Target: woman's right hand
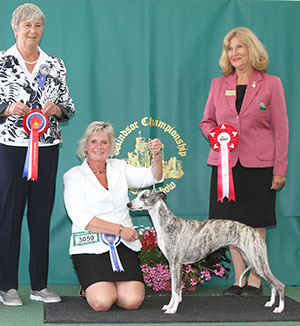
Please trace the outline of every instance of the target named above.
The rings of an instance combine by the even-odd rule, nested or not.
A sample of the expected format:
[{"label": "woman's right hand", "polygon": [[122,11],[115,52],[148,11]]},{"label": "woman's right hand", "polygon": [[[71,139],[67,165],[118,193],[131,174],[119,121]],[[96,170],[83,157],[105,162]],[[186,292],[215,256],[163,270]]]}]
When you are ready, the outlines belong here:
[{"label": "woman's right hand", "polygon": [[6,116],[13,115],[18,115],[23,116],[28,113],[30,112],[30,108],[23,103],[21,102],[17,102],[8,106],[6,110],[5,109],[5,114]]},{"label": "woman's right hand", "polygon": [[271,189],[276,190],[280,190],[284,185],[286,181],[286,177],[285,176],[273,175]]},{"label": "woman's right hand", "polygon": [[121,238],[127,241],[133,242],[139,239],[139,235],[138,234],[133,228],[127,227],[123,227],[123,228],[120,234]]}]

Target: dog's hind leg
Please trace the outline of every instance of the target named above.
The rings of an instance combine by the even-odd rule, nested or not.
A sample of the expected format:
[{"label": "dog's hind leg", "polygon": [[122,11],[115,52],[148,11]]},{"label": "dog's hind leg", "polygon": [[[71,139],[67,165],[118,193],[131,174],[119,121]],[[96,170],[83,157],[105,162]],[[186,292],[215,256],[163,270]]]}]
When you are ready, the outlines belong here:
[{"label": "dog's hind leg", "polygon": [[252,246],[242,245],[246,258],[246,263],[248,266],[252,266],[251,269],[253,271],[259,276],[267,282],[270,287],[271,291],[271,296],[269,301],[265,305],[265,307],[270,307],[275,304],[276,290],[279,294],[279,306],[272,311],[275,313],[280,313],[284,311],[285,285],[281,282],[273,275],[269,266],[267,255],[267,249],[266,244],[262,237],[258,237],[256,233],[251,233],[250,236],[252,240],[251,245]]},{"label": "dog's hind leg", "polygon": [[276,289],[275,287],[271,285],[271,296],[269,301],[265,303],[265,307],[272,307],[275,303],[276,293]]},{"label": "dog's hind leg", "polygon": [[162,310],[165,310],[166,315],[167,314],[173,314],[177,312],[177,310],[178,306],[182,299],[181,292],[181,265],[175,264],[170,264],[170,268],[172,285],[172,292],[171,299],[168,305],[163,306]]},{"label": "dog's hind leg", "polygon": [[271,290],[271,297],[269,301],[267,303],[266,301],[265,307],[272,307],[275,303],[276,294],[276,290],[278,291],[279,295],[279,306],[274,309],[273,312],[274,313],[280,313],[284,311],[285,306],[284,302],[285,296],[284,291],[285,293],[285,285],[278,280],[272,275],[274,278],[269,283]]},{"label": "dog's hind leg", "polygon": [[270,287],[271,291],[271,295],[270,299],[267,303],[266,301],[265,307],[271,307],[275,304],[276,292],[277,290],[279,294],[279,306],[274,309],[272,313],[280,313],[284,311],[285,288],[285,285],[281,282],[273,275],[271,271],[267,260],[265,260],[263,264],[259,265],[256,265],[256,267],[259,266],[261,267],[255,269],[256,274],[258,275],[266,281]]}]

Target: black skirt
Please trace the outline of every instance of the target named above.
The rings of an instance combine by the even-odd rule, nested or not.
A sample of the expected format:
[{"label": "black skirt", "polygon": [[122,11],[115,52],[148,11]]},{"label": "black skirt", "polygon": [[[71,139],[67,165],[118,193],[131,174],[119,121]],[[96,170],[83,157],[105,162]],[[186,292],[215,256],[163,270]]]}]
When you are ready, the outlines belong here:
[{"label": "black skirt", "polygon": [[261,168],[245,168],[238,162],[236,166],[232,169],[236,201],[230,201],[229,203],[227,198],[225,198],[222,203],[217,201],[217,180],[218,168],[215,166],[212,167],[210,196],[209,219],[228,219],[238,221],[253,227],[264,227],[276,225],[275,204],[276,194],[276,190],[271,190],[272,179],[273,175],[273,167]]},{"label": "black skirt", "polygon": [[103,281],[109,282],[130,281],[137,281],[144,282],[140,266],[140,263],[137,252],[131,250],[122,243],[120,243],[117,247],[118,254],[124,270],[123,272],[114,272],[112,268],[109,253],[108,251],[102,254],[80,254],[72,255],[73,265],[78,277],[80,285],[86,290],[92,284]]}]

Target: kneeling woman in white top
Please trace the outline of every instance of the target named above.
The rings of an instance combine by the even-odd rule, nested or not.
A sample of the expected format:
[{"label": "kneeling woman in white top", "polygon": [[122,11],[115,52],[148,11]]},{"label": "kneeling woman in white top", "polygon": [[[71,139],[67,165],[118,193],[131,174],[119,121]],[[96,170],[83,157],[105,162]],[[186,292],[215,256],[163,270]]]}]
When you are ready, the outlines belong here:
[{"label": "kneeling woman in white top", "polygon": [[85,292],[87,301],[92,308],[97,311],[107,311],[115,304],[126,309],[138,309],[144,300],[145,291],[142,273],[139,265],[138,252],[141,248],[141,244],[138,238],[138,233],[134,230],[127,206],[128,200],[128,188],[143,188],[153,184],[153,179],[157,183],[163,181],[163,171],[160,153],[161,143],[159,139],[149,140],[149,146],[153,159],[151,168],[141,168],[130,166],[124,160],[108,158],[113,156],[115,140],[113,126],[108,123],[95,121],[89,125],[79,143],[77,154],[84,160],[82,164],[74,167],[64,174],[64,201],[69,216],[72,221],[72,233],[70,241],[70,253],[80,284]]}]

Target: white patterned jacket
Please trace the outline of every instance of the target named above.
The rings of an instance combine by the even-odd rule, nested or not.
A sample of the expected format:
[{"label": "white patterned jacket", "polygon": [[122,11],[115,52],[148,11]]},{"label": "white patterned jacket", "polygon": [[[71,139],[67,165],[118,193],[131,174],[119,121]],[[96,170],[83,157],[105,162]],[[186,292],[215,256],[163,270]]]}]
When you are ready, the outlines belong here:
[{"label": "white patterned jacket", "polygon": [[[0,52],[0,114],[5,111],[8,105],[17,102],[22,102],[32,109],[42,109],[47,102],[51,101],[60,107],[65,117],[59,121],[68,120],[73,114],[75,110],[66,82],[66,69],[62,60],[58,58],[48,55],[39,48],[39,58],[31,75],[26,68],[24,61],[17,49],[16,44],[7,50]],[[29,136],[22,127],[23,116],[15,115],[11,115],[6,117],[0,117],[0,143],[13,146],[27,146],[28,142]],[[59,144],[62,140],[58,117],[54,116],[49,116],[49,127],[47,131],[39,137],[39,144],[43,146]],[[45,64],[49,66],[50,70],[45,81],[44,89],[38,87],[40,76],[40,67]]]}]

